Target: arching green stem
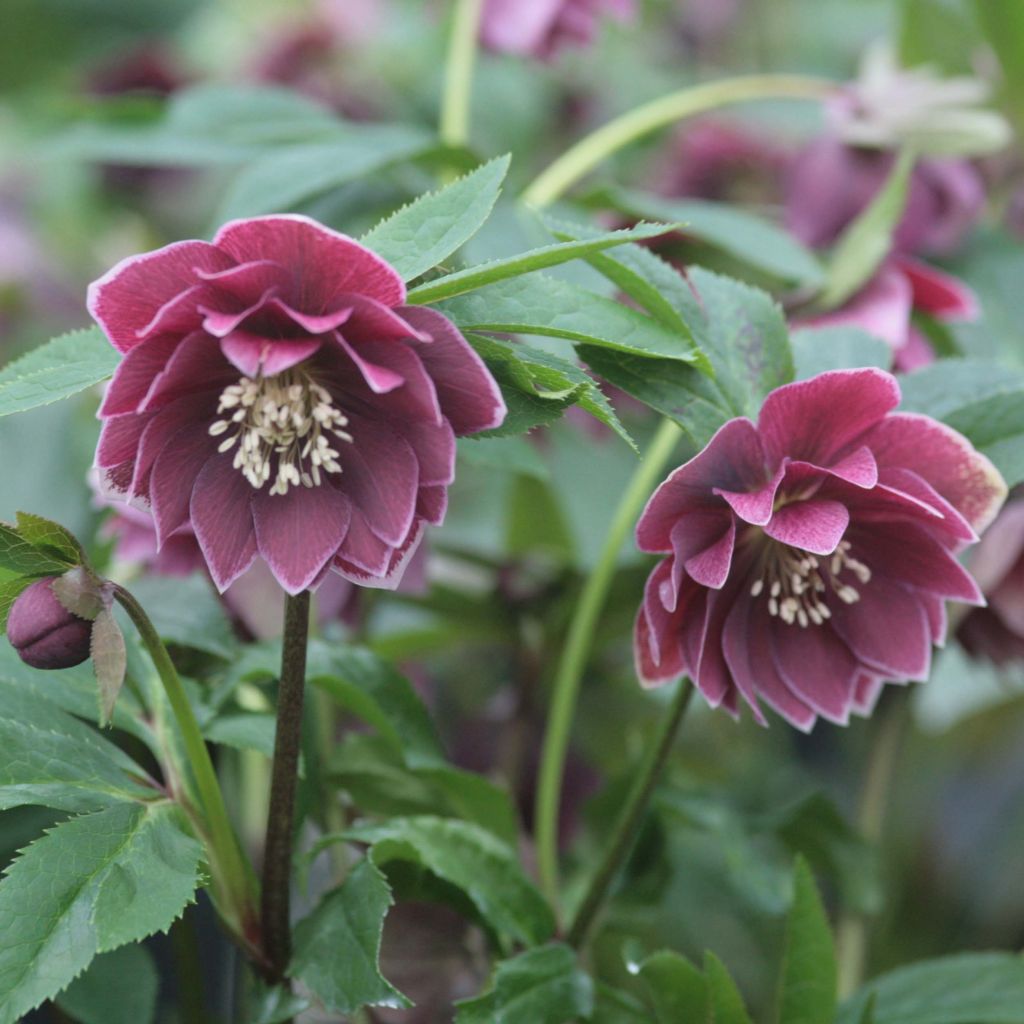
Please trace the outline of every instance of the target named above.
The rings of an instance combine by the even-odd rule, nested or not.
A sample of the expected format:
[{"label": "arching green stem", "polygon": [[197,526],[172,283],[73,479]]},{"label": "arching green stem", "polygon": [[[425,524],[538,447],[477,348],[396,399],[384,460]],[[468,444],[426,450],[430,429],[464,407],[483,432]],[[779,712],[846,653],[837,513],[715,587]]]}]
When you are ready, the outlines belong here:
[{"label": "arching green stem", "polygon": [[451,26],[439,125],[441,141],[451,146],[464,146],[469,140],[470,115],[472,94],[472,82],[477,50],[477,43],[483,0],[456,0]]},{"label": "arching green stem", "polygon": [[574,611],[554,679],[552,700],[542,752],[535,813],[535,836],[540,877],[543,889],[554,906],[558,900],[558,821],[565,761],[581,680],[596,628],[623,544],[681,436],[681,430],[673,421],[664,420],[630,481],[611,522],[598,560],[586,581]]},{"label": "arching green stem", "polygon": [[686,118],[736,103],[787,98],[821,100],[835,91],[835,84],[823,79],[793,75],[758,75],[725,79],[679,90],[644,104],[614,119],[576,143],[543,171],[522,193],[523,202],[540,209],[555,202],[578,181],[615,153],[652,132]]}]

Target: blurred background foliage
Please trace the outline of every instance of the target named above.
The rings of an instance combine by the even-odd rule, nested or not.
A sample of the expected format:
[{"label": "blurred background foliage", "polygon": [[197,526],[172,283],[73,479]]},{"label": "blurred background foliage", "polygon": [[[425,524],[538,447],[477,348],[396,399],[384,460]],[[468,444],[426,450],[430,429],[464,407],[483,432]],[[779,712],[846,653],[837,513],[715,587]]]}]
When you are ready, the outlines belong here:
[{"label": "blurred background foliage", "polygon": [[[436,121],[445,41],[445,5],[438,0],[335,0],[334,4],[252,0],[2,0],[0,45],[0,363],[58,332],[85,324],[84,285],[121,257],[180,238],[207,235],[226,209],[253,213],[283,180],[270,162],[293,146],[353,141],[371,155],[368,181],[346,181],[332,158],[320,186],[296,193],[294,206],[354,235],[434,180],[438,156],[427,143]],[[889,824],[881,850],[865,842],[853,827],[873,722],[839,728],[823,722],[807,737],[774,720],[769,730],[711,711],[695,700],[667,782],[649,819],[595,953],[604,977],[629,980],[622,939],[639,935],[646,952],[668,946],[696,957],[709,947],[727,963],[759,1017],[770,1007],[794,850],[809,856],[833,907],[873,916],[870,972],[953,951],[1024,946],[1024,692],[1020,669],[974,663],[953,643],[914,699],[914,722],[891,783]],[[327,636],[357,633],[376,650],[400,663],[428,701],[456,763],[507,780],[528,823],[549,674],[574,600],[637,456],[621,440],[576,412],[522,439],[466,443],[446,525],[430,537],[429,589],[413,594],[365,594],[356,625],[330,624]],[[948,73],[982,72],[1001,82],[999,102],[1015,124],[1024,124],[1024,6],[983,0],[645,0],[637,25],[605,25],[595,46],[543,64],[489,54],[481,60],[473,106],[472,148],[481,158],[512,151],[511,197],[570,142],[615,114],[686,83],[753,71],[801,71],[847,80],[869,42],[889,37],[908,64],[928,62]],[[628,636],[648,563],[629,547],[599,629],[600,644],[586,676],[563,816],[571,886],[581,883],[572,866],[589,862],[664,702],[660,692],[641,693],[633,673]],[[110,549],[86,478],[96,437],[95,394],[0,421],[0,518],[21,508],[44,512],[91,541],[101,566]],[[959,351],[1024,366],[1024,249],[1021,245],[1024,157],[1017,143],[983,167],[989,186],[985,212],[960,247],[939,262],[976,290],[982,317],[949,327]],[[793,150],[822,129],[821,113],[813,104],[770,104],[730,112],[729,120]],[[596,185],[650,189],[676,144],[670,131],[635,146],[598,174]],[[473,260],[515,250],[539,237],[537,224],[509,201],[468,249]],[[358,768],[357,735],[339,749],[338,773],[362,809],[387,811],[388,793]],[[688,257],[764,283],[740,232],[722,246],[695,246]],[[53,815],[22,808],[0,814],[0,843],[5,859]],[[654,426],[644,409],[626,399],[618,411],[639,440]],[[780,197],[755,195],[744,207],[778,222]],[[236,773],[255,771],[252,754],[236,756]],[[886,693],[879,714],[903,695]]]}]

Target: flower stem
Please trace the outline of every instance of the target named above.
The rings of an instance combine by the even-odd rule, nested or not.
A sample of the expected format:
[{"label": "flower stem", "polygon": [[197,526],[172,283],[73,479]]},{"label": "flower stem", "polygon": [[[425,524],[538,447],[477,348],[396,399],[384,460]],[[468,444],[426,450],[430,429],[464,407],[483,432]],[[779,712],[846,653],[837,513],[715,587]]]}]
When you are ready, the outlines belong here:
[{"label": "flower stem", "polygon": [[469,141],[470,113],[472,93],[472,83],[483,0],[456,0],[451,26],[446,64],[446,70],[440,117],[439,132],[442,142],[452,147],[465,145]]},{"label": "flower stem", "polygon": [[154,626],[142,607],[127,590],[115,584],[114,595],[131,618],[155,666],[178,724],[188,761],[198,792],[214,887],[214,897],[221,915],[246,949],[252,952],[254,914],[252,909],[255,881],[253,869],[243,854],[230,822],[223,796],[210,755],[186,693],[172,661]]},{"label": "flower stem", "polygon": [[614,119],[576,143],[544,170],[523,192],[522,198],[527,204],[538,208],[548,206],[559,198],[580,179],[617,151],[658,129],[683,119],[724,106],[747,101],[785,98],[821,100],[836,89],[835,83],[813,77],[793,75],[755,75],[727,79],[685,88],[646,103]]},{"label": "flower stem", "polygon": [[586,581],[575,609],[554,678],[552,699],[542,751],[535,814],[535,836],[541,885],[554,907],[558,902],[558,823],[565,761],[581,678],[592,643],[598,619],[614,574],[618,557],[625,540],[681,436],[681,430],[672,420],[662,422],[648,450],[629,483],[612,520],[597,562]]},{"label": "flower stem", "polygon": [[[909,727],[912,691],[908,690],[892,693],[891,702],[877,722],[870,743],[867,766],[857,814],[858,829],[864,839],[876,846],[881,842],[892,782]],[[839,972],[839,997],[845,998],[857,989],[863,981],[868,951],[868,921],[864,914],[847,912],[842,915],[837,925],[837,956]]]},{"label": "flower stem", "polygon": [[272,983],[282,982],[291,955],[290,894],[295,797],[301,741],[307,648],[310,613],[310,593],[304,592],[286,597],[282,659],[277,705],[277,719],[262,878],[262,935],[264,952],[268,963],[267,978]]},{"label": "flower stem", "polygon": [[652,794],[660,778],[693,693],[693,684],[685,677],[677,685],[677,690],[661,725],[661,729],[649,753],[614,829],[612,840],[588,888],[567,935],[568,944],[578,949],[584,945],[617,876],[632,849]]}]

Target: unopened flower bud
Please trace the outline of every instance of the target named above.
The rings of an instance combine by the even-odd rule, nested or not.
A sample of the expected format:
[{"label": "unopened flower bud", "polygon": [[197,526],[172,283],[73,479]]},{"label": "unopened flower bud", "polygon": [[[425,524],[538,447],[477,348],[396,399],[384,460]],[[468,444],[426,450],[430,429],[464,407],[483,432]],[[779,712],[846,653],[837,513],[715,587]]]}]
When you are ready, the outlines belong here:
[{"label": "unopened flower bud", "polygon": [[53,579],[47,578],[33,583],[21,593],[12,606],[7,620],[7,635],[11,644],[25,663],[38,669],[56,669],[67,668],[80,664],[89,657],[92,623],[71,613],[62,605],[53,592]]}]

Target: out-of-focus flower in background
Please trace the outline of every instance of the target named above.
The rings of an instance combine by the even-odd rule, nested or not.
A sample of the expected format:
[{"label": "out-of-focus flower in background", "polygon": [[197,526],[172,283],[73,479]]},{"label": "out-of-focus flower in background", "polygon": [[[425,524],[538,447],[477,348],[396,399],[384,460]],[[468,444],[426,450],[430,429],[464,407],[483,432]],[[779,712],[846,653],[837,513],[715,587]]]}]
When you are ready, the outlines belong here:
[{"label": "out-of-focus flower in background", "polygon": [[628,22],[635,14],[635,0],[485,0],[481,26],[481,39],[493,51],[546,59],[552,58],[565,48],[590,44],[596,35],[600,18],[606,16]]},{"label": "out-of-focus flower in background", "polygon": [[96,460],[104,494],[151,508],[160,544],[187,524],[194,531],[213,579],[222,592],[262,556],[282,587],[291,593],[319,585],[331,569],[362,585],[395,587],[427,524],[442,522],[455,463],[454,437],[497,426],[506,414],[500,391],[480,359],[446,317],[429,308],[404,306],[405,285],[391,267],[364,246],[303,216],[272,216],[228,223],[211,243],[190,240],[123,261],[90,288],[89,309],[123,357],[99,410],[103,425]]},{"label": "out-of-focus flower in background", "polygon": [[756,425],[743,418],[727,422],[700,453],[669,476],[649,501],[636,530],[641,550],[667,554],[650,575],[636,624],[635,649],[639,676],[649,685],[689,674],[710,704],[737,713],[741,696],[762,723],[761,699],[798,728],[810,729],[819,716],[844,724],[851,712],[870,713],[884,683],[927,679],[932,645],[945,639],[947,599],[983,604],[980,589],[954,556],[991,520],[1005,496],[1005,485],[992,464],[956,432],[925,416],[893,413],[901,397],[896,379],[878,370],[834,371],[777,389],[766,398]]}]

